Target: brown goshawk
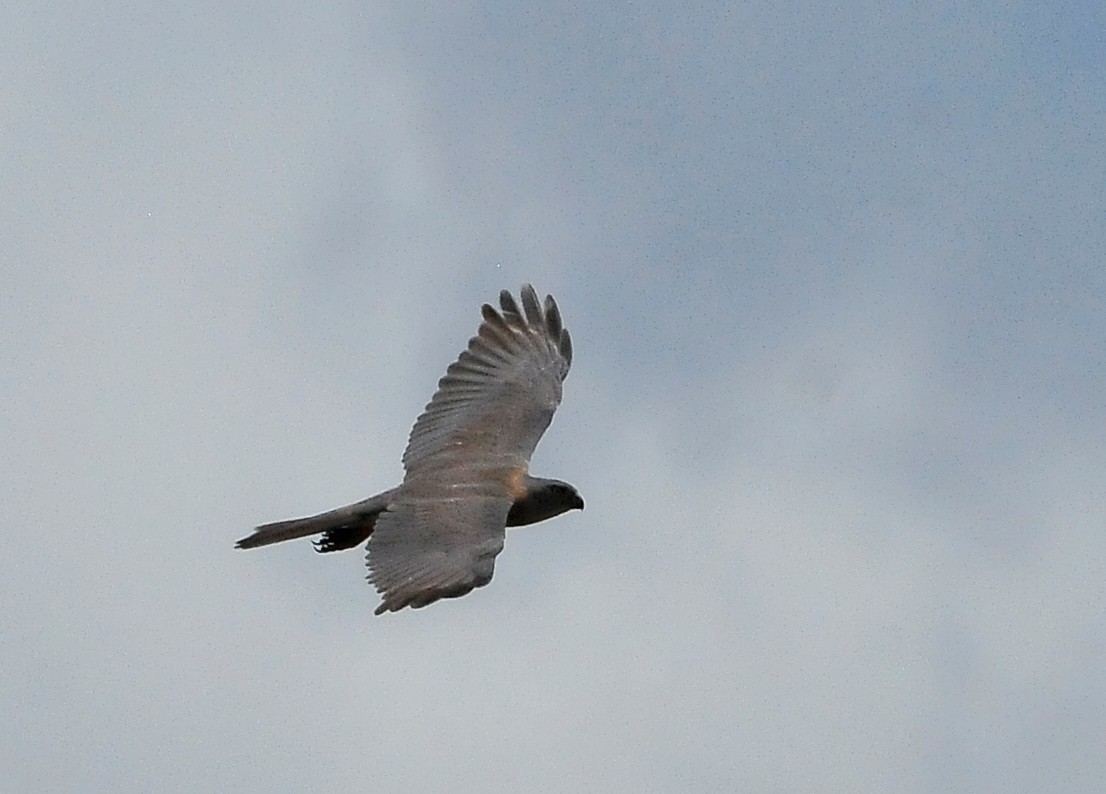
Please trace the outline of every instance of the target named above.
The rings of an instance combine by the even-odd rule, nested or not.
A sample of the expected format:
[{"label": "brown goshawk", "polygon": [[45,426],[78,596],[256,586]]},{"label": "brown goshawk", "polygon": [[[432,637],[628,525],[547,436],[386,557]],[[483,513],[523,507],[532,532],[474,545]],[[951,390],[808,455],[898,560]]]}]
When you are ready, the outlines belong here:
[{"label": "brown goshawk", "polygon": [[504,547],[505,527],[532,524],[585,505],[575,488],[565,482],[529,476],[530,458],[562,398],[562,383],[571,367],[572,344],[552,295],[542,305],[531,285],[521,290],[521,306],[507,290],[500,293],[500,311],[486,304],[482,308],[483,321],[467,348],[448,368],[429,404],[413,426],[403,459],[405,477],[399,486],[356,503],[314,516],[262,525],[236,545],[246,549],[321,533],[314,545],[320,553],[348,549],[366,542],[368,578],[383,598],[375,613],[425,606],[442,598],[459,597],[492,580],[495,558]]}]

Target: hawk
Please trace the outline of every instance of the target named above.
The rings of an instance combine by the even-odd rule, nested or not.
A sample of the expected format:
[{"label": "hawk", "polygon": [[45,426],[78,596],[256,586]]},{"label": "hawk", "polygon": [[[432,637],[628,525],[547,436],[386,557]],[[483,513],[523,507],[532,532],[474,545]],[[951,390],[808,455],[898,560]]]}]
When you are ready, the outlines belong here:
[{"label": "hawk", "polygon": [[485,303],[478,332],[442,378],[433,397],[413,427],[402,460],[406,475],[399,486],[364,500],[310,517],[265,524],[235,544],[237,548],[247,549],[317,534],[316,551],[331,552],[366,544],[368,580],[383,598],[374,614],[426,606],[442,598],[457,598],[491,581],[496,556],[504,549],[505,527],[533,524],[585,505],[574,486],[559,480],[530,476],[529,460],[562,398],[562,384],[573,360],[571,340],[553,296],[546,296],[543,306],[530,284],[521,289],[521,306],[506,289],[499,295],[500,311]]}]

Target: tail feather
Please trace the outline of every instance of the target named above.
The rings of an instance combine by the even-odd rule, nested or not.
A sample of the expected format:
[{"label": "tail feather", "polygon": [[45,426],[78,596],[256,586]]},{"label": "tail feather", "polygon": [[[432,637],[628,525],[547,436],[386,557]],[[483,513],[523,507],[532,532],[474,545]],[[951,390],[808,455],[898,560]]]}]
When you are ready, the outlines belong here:
[{"label": "tail feather", "polygon": [[236,543],[236,548],[249,549],[322,533],[324,537],[314,543],[320,553],[358,547],[371,535],[378,515],[391,503],[394,489],[359,502],[309,517],[269,523],[256,528],[254,532]]}]

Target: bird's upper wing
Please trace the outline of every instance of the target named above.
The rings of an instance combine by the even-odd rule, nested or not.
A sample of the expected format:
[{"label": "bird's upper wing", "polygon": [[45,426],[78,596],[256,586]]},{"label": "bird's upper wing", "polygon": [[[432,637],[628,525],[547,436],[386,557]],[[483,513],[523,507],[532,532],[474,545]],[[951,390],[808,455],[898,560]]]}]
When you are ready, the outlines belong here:
[{"label": "bird's upper wing", "polygon": [[476,335],[440,381],[437,391],[413,428],[402,460],[409,477],[424,469],[472,464],[482,460],[493,465],[526,465],[541,436],[549,424],[561,398],[561,385],[570,367],[572,354],[571,341],[553,297],[547,296],[543,306],[529,284],[521,292],[521,310],[510,292],[500,292],[500,312],[486,304],[482,307],[483,321]]},{"label": "bird's upper wing", "polygon": [[367,563],[370,571],[368,578],[382,596],[382,601],[375,611],[377,615],[409,606],[419,608],[440,599],[460,596],[491,581],[496,555],[503,549],[506,517],[511,505],[510,497],[494,494],[495,488],[468,486],[469,494],[459,495],[452,486],[443,485],[435,492],[405,495],[380,515],[368,545]]}]

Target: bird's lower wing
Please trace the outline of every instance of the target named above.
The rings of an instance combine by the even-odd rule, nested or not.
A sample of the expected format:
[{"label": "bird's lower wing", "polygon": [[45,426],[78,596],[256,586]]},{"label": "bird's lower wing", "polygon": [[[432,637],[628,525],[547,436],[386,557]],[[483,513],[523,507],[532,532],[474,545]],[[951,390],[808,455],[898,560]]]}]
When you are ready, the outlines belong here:
[{"label": "bird's lower wing", "polygon": [[512,503],[508,497],[473,494],[467,495],[400,498],[380,515],[367,548],[368,579],[382,596],[382,601],[375,611],[377,615],[409,606],[418,608],[443,598],[459,597],[489,582],[493,576],[495,558],[504,546],[506,518]]}]

